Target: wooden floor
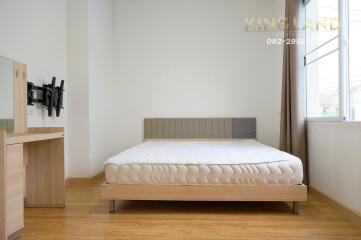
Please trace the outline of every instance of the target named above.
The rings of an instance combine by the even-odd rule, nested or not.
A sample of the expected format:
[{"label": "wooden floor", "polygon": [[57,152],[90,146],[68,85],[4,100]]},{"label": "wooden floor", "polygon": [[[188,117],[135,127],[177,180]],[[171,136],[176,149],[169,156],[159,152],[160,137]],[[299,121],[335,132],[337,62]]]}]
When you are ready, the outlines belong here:
[{"label": "wooden floor", "polygon": [[284,203],[277,203],[213,202],[209,203],[199,202],[120,202],[116,214],[108,214],[108,202],[101,199],[100,190],[100,182],[89,184],[72,184],[67,189],[67,207],[63,209],[26,209],[25,227],[21,239],[43,240],[72,239],[182,239],[294,239],[308,240],[327,239],[361,239],[361,228],[348,221],[344,217],[327,205],[311,195],[307,203],[301,203],[299,216],[292,215],[289,206]]}]

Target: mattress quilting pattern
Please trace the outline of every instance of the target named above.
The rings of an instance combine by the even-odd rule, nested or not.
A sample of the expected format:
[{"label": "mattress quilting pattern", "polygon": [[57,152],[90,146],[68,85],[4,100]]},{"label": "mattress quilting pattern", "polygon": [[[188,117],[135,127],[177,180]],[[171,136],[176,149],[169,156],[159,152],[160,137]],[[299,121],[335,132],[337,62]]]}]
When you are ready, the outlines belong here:
[{"label": "mattress quilting pattern", "polygon": [[106,178],[108,183],[139,184],[176,184],[180,185],[209,184],[301,184],[303,179],[302,164],[297,161],[282,161],[278,162],[257,164],[207,165],[160,164],[134,164],[118,165],[110,164],[105,166]]}]

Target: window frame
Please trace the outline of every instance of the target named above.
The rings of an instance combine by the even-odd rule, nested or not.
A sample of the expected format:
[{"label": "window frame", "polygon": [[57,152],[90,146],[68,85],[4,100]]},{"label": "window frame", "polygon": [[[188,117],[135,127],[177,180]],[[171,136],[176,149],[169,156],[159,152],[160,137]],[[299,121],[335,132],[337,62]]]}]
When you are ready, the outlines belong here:
[{"label": "window frame", "polygon": [[[351,120],[350,105],[350,98],[349,59],[349,0],[338,0],[338,11],[339,25],[338,34],[339,68],[339,117],[307,117],[307,91],[305,91],[306,97],[305,111],[306,121],[325,122],[361,122],[361,120]],[[307,77],[306,70],[307,60],[306,43],[304,46],[304,62],[305,80],[305,84],[307,84]],[[304,0],[304,14],[306,20],[306,5],[314,0]],[[307,37],[307,33],[305,28],[305,38]],[[322,59],[323,57],[319,58]]]}]

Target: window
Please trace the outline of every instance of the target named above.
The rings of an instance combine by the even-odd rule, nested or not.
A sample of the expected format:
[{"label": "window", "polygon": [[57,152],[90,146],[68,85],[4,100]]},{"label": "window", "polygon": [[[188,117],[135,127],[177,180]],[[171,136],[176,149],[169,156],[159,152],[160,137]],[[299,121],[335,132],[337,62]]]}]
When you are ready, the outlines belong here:
[{"label": "window", "polygon": [[305,2],[305,16],[306,20],[305,29],[305,61],[307,104],[307,118],[338,119],[357,121],[361,121],[361,11],[361,0],[310,0]]}]

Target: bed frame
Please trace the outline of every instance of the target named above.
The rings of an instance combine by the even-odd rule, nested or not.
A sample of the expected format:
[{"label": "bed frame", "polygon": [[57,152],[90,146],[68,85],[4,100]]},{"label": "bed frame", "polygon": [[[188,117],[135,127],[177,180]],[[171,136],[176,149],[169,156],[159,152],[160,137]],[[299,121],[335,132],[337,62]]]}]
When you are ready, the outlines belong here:
[{"label": "bed frame", "polygon": [[[302,184],[298,185],[241,185],[237,184],[217,185],[170,185],[148,184],[112,184],[104,183],[102,186],[102,194],[103,198],[110,201],[110,212],[115,213],[115,200],[156,200],[179,201],[288,201],[292,203],[293,214],[298,214],[299,201],[307,201],[307,186]],[[175,118],[159,118],[155,119],[144,119],[144,140],[184,140],[188,139],[195,140],[222,140],[256,139],[256,118]]]}]

